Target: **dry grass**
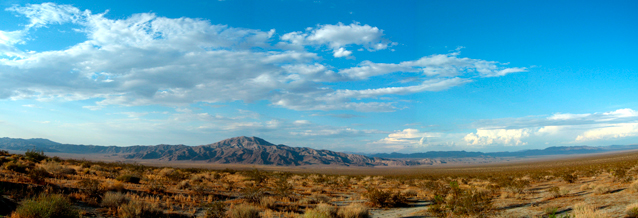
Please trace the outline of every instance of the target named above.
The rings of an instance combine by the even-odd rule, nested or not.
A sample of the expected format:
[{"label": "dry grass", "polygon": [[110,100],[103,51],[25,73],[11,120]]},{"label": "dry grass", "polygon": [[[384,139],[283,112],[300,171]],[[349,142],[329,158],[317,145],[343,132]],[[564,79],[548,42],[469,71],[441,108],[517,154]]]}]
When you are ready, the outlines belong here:
[{"label": "dry grass", "polygon": [[[466,217],[493,217],[497,214],[502,217],[547,216],[553,213],[575,217],[621,217],[630,215],[638,188],[638,182],[628,183],[628,178],[638,177],[638,154],[579,159],[535,164],[520,164],[446,168],[430,168],[426,171],[421,168],[396,168],[396,174],[391,174],[379,167],[381,174],[359,175],[365,172],[373,172],[366,169],[352,173],[344,174],[351,171],[336,171],[341,174],[304,173],[258,170],[207,169],[156,167],[133,164],[82,161],[45,158],[36,163],[37,157],[28,158],[23,155],[0,155],[0,183],[6,195],[19,201],[44,193],[58,193],[68,195],[73,204],[89,207],[99,216],[111,217],[116,216],[130,217],[151,216],[191,216],[209,214],[204,217],[217,217],[221,214],[237,217],[370,217],[369,207],[385,207],[391,211],[414,200],[434,203],[426,213],[431,216]],[[595,207],[572,206],[575,202],[603,202]],[[350,203],[350,206],[331,206],[340,202]]]}]

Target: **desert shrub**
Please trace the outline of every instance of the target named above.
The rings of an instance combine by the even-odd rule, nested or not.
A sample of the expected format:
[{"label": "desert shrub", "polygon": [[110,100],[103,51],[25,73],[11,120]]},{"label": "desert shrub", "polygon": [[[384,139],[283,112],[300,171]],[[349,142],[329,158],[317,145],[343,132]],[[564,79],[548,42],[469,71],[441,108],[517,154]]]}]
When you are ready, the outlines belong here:
[{"label": "desert shrub", "polygon": [[569,194],[569,190],[567,189],[556,187],[551,187],[548,191],[550,195],[551,198],[557,198],[565,196]]},{"label": "desert shrub", "polygon": [[10,160],[4,157],[5,156],[0,156],[0,166],[7,162],[11,161]]},{"label": "desert shrub", "polygon": [[265,193],[262,187],[254,186],[252,187],[248,187],[243,190],[242,191],[243,198],[244,198],[250,202],[255,203],[259,203],[259,202],[264,195]]},{"label": "desert shrub", "polygon": [[306,218],[332,218],[337,217],[337,208],[334,206],[328,204],[322,203],[317,205],[314,209],[309,209],[305,212],[303,217]]},{"label": "desert shrub", "polygon": [[52,177],[51,176],[45,169],[41,168],[34,168],[29,171],[28,176],[34,183],[40,184],[44,182],[46,178]]},{"label": "desert shrub", "polygon": [[77,173],[75,169],[62,166],[60,163],[51,161],[49,161],[41,166],[43,167],[43,168],[57,178],[60,178],[65,176],[66,175],[73,175]]},{"label": "desert shrub", "polygon": [[34,149],[32,150],[30,149],[25,152],[25,158],[28,160],[38,163],[48,158],[44,153],[45,152]]},{"label": "desert shrub", "polygon": [[290,196],[292,195],[293,187],[288,181],[288,179],[290,176],[290,174],[282,174],[278,175],[278,180],[275,184],[274,189],[275,194],[282,197]]},{"label": "desert shrub", "polygon": [[589,205],[585,203],[579,203],[573,206],[573,214],[575,218],[597,218],[610,217],[609,215],[605,214],[598,210],[596,210],[596,207],[592,205]]},{"label": "desert shrub", "polygon": [[221,218],[225,217],[225,214],[227,210],[226,206],[223,202],[217,201],[215,201],[207,207],[204,217],[207,218]]},{"label": "desert shrub", "polygon": [[0,156],[10,156],[9,152],[5,150],[0,150]]},{"label": "desert shrub", "polygon": [[137,201],[131,201],[128,203],[123,205],[118,208],[118,214],[120,218],[147,218],[166,217],[162,210],[157,207],[157,205],[151,204],[145,202]]},{"label": "desert shrub", "polygon": [[525,180],[516,178],[512,176],[511,177],[507,177],[497,180],[497,186],[502,188],[506,191],[512,193],[518,194],[523,193],[526,187],[529,186],[530,182],[529,180]]},{"label": "desert shrub", "polygon": [[610,192],[612,190],[607,186],[603,185],[599,185],[595,187],[593,191],[596,194],[605,194]]},{"label": "desert shrub", "polygon": [[20,173],[26,173],[26,171],[28,167],[22,164],[13,162],[9,162],[4,165],[6,170],[8,170]]},{"label": "desert shrub", "polygon": [[56,156],[55,156],[51,158],[51,161],[58,162],[62,162],[62,159],[60,157]]},{"label": "desert shrub", "polygon": [[120,206],[121,205],[127,204],[130,200],[125,194],[117,192],[107,192],[102,199],[102,201],[101,206],[106,207],[112,208],[116,208]]},{"label": "desert shrub", "polygon": [[122,182],[118,181],[112,182],[114,181],[108,180],[103,182],[102,182],[101,186],[104,191],[110,191],[121,192],[125,190],[125,188]]},{"label": "desert shrub", "polygon": [[80,212],[74,208],[69,200],[61,195],[57,194],[51,195],[44,195],[44,194],[37,197],[23,201],[21,204],[11,216],[13,218],[73,218],[80,217]]},{"label": "desert shrub", "polygon": [[628,205],[625,210],[625,215],[630,218],[637,218],[638,216],[638,203],[635,203]]},{"label": "desert shrub", "polygon": [[124,174],[126,175],[121,175],[116,178],[116,180],[123,182],[137,184],[140,182],[141,178],[140,176],[136,175],[128,174]]},{"label": "desert shrub", "polygon": [[103,191],[100,187],[100,183],[98,180],[88,179],[83,179],[77,182],[77,185],[81,190],[82,188],[82,192],[92,197],[98,197],[102,195]]},{"label": "desert shrub", "polygon": [[238,205],[232,205],[229,209],[226,214],[228,218],[259,218],[259,209],[251,205],[245,204],[240,204]]},{"label": "desert shrub", "polygon": [[166,189],[166,187],[160,182],[154,181],[152,182],[146,186],[146,190],[148,193],[155,194],[160,194],[165,193]]},{"label": "desert shrub", "polygon": [[253,181],[258,185],[260,185],[265,182],[267,181],[268,177],[265,172],[261,171],[257,170],[259,169],[253,169],[255,170],[243,172],[245,177],[246,175],[247,179],[245,180]]},{"label": "desert shrub", "polygon": [[623,168],[616,168],[611,171],[612,176],[614,176],[614,180],[616,181],[623,182],[627,182],[632,178],[627,175],[627,169]]},{"label": "desert shrub", "polygon": [[370,217],[369,210],[365,205],[359,204],[353,204],[343,207],[341,207],[338,212],[338,217],[343,218],[366,218]]},{"label": "desert shrub", "polygon": [[277,204],[277,200],[273,197],[268,196],[266,197],[262,197],[260,200],[260,205],[265,208],[272,209],[274,209],[275,208]]},{"label": "desert shrub", "polygon": [[385,191],[379,189],[373,188],[369,188],[365,196],[372,205],[379,207],[394,207],[404,205],[407,203],[407,198],[399,192]]},{"label": "desert shrub", "polygon": [[559,177],[564,181],[568,183],[573,183],[577,180],[577,176],[573,174],[575,173],[574,172],[566,171],[562,172],[561,172],[556,175],[556,177]]},{"label": "desert shrub", "polygon": [[161,170],[160,169],[159,175],[173,181],[179,181],[183,180],[187,178],[187,176],[179,171],[172,168],[165,168]]},{"label": "desert shrub", "polygon": [[457,197],[452,199],[452,202],[447,202],[447,206],[449,207],[454,214],[463,215],[475,215],[484,214],[492,209],[493,194],[489,192],[484,190],[472,189],[463,190]]}]

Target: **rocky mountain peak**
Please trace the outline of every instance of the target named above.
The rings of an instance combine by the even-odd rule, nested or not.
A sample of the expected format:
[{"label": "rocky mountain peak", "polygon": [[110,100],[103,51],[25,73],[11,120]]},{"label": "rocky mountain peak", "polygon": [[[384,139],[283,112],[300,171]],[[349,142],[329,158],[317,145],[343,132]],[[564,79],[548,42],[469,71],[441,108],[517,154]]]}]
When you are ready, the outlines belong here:
[{"label": "rocky mountain peak", "polygon": [[263,139],[253,136],[254,137],[240,136],[240,137],[236,137],[223,140],[216,143],[210,144],[210,146],[215,147],[231,147],[248,148],[255,147],[268,146],[275,145]]}]

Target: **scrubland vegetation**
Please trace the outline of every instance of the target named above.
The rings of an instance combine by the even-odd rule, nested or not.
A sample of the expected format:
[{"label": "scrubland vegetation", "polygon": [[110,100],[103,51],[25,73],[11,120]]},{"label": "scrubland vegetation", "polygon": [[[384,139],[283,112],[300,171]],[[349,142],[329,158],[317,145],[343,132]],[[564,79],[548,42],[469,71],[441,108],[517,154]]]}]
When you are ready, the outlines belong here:
[{"label": "scrubland vegetation", "polygon": [[[230,169],[220,170],[151,167],[136,164],[96,162],[48,157],[38,151],[29,151],[22,155],[0,151],[0,216],[21,218],[58,217],[229,217],[233,218],[256,217],[327,217],[354,218],[384,215],[394,217],[399,215],[390,212],[410,208],[409,213],[400,216],[431,217],[638,217],[638,159],[638,154],[634,153],[602,158],[527,165],[515,164],[502,167],[475,167],[428,170],[424,169],[407,174],[361,175],[311,174],[258,170],[239,171]],[[428,206],[413,207],[420,202]]]}]

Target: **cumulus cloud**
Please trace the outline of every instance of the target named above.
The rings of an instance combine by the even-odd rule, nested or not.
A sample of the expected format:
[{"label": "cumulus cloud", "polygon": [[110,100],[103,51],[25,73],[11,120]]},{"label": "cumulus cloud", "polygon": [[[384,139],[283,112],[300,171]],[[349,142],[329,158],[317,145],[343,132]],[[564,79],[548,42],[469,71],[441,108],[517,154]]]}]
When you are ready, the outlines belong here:
[{"label": "cumulus cloud", "polygon": [[469,145],[476,146],[483,146],[487,145],[498,144],[506,146],[515,146],[528,144],[520,140],[524,138],[529,137],[530,133],[530,129],[477,129],[476,133],[472,133],[465,135],[464,139]]},{"label": "cumulus cloud", "polygon": [[[332,50],[335,57],[352,56],[351,47],[359,47],[371,52],[386,49],[395,44],[384,38],[383,30],[373,26],[356,23],[345,25],[341,23],[320,25],[276,37],[275,29],[266,31],[212,24],[207,20],[192,18],[168,18],[149,13],[136,14],[120,19],[107,19],[106,12],[97,14],[68,5],[45,3],[11,7],[7,9],[30,19],[24,30],[13,32],[0,31],[0,58],[0,66],[0,99],[35,99],[43,101],[60,100],[70,101],[92,99],[101,99],[94,105],[85,106],[86,109],[97,110],[113,105],[133,106],[152,105],[185,106],[196,102],[217,103],[236,101],[251,102],[265,100],[276,106],[296,110],[346,110],[383,112],[397,110],[397,101],[384,100],[380,97],[444,90],[471,82],[476,77],[502,76],[509,73],[524,71],[524,68],[504,68],[497,62],[457,57],[459,53],[427,56],[417,60],[398,63],[375,63],[365,60],[356,67],[341,69],[330,66],[311,47],[326,47]],[[61,50],[27,52],[16,49],[15,44],[26,43],[23,39],[30,29],[63,25],[74,25],[74,29],[86,35],[87,40]],[[417,80],[405,86],[391,86],[396,81],[385,81],[384,86],[371,89],[336,89],[327,84],[366,80],[375,76],[400,72],[418,73]]]},{"label": "cumulus cloud", "polygon": [[288,33],[285,34],[280,37],[283,42],[279,46],[302,48],[305,46],[320,46],[324,45],[332,49],[334,57],[346,57],[353,53],[345,49],[345,46],[354,45],[362,46],[371,51],[385,49],[392,45],[397,45],[395,43],[383,38],[383,30],[367,25],[361,25],[358,23],[353,23],[349,25],[339,23],[335,25],[328,24],[324,25],[319,25],[314,28],[307,28],[305,32],[300,31]]},{"label": "cumulus cloud", "polygon": [[442,137],[440,133],[419,132],[421,131],[414,129],[409,128],[401,131],[398,131],[390,134],[385,138],[376,143],[393,144],[410,144],[427,145],[428,138]]}]

